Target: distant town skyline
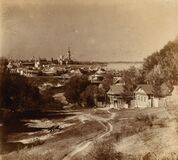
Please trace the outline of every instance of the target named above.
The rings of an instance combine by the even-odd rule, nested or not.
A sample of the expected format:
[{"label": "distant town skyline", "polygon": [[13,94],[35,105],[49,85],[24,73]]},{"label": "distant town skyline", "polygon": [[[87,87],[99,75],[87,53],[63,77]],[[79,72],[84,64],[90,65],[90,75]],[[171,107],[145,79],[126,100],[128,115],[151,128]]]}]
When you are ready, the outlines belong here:
[{"label": "distant town skyline", "polygon": [[0,31],[0,54],[8,57],[29,59],[33,57],[59,58],[62,55],[66,55],[69,46],[71,50],[72,58],[76,60],[87,61],[141,61],[149,55],[156,51],[159,51],[167,42],[175,39],[178,35],[178,1],[174,0],[103,0],[101,1],[93,0],[88,1],[78,0],[14,0],[1,0],[0,18],[1,22]]}]

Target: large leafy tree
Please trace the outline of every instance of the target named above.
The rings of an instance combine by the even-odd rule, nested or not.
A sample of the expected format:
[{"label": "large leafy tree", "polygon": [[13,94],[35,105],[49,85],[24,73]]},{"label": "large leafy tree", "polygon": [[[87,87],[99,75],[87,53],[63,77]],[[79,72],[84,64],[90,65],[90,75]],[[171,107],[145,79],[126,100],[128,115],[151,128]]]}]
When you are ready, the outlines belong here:
[{"label": "large leafy tree", "polygon": [[169,91],[168,92],[167,94],[172,90],[174,83],[175,85],[178,81],[178,37],[176,40],[172,42],[167,42],[169,43],[162,48],[159,52],[155,52],[155,53],[147,57],[144,62],[143,67],[143,73],[145,78],[145,82],[152,84],[154,87],[154,91],[156,96],[162,96],[166,95],[165,90]]},{"label": "large leafy tree", "polygon": [[101,101],[104,102],[105,100],[105,91],[102,87],[98,87],[97,85],[90,84],[80,95],[81,100],[84,105],[85,106],[92,107],[97,105],[97,101]]},{"label": "large leafy tree", "polygon": [[112,73],[107,73],[104,77],[103,82],[102,80],[101,86],[104,92],[107,92],[110,88],[110,87],[113,83],[113,77],[114,77]]},{"label": "large leafy tree", "polygon": [[6,72],[2,73],[1,73],[0,77],[1,81],[0,86],[0,99],[1,107],[7,107],[14,110],[18,109],[25,110],[31,109],[37,107],[42,102],[42,98],[39,92],[38,88],[31,86],[26,78],[17,74],[14,74],[12,75]]},{"label": "large leafy tree", "polygon": [[71,78],[67,84],[66,82],[65,89],[65,94],[64,94],[68,102],[73,103],[78,103],[76,104],[81,105],[81,100],[80,95],[87,87],[88,85],[89,87],[90,82],[91,81],[89,81],[87,76],[75,76]]},{"label": "large leafy tree", "polygon": [[98,86],[94,85],[91,85],[87,86],[87,87],[80,95],[81,100],[85,107],[86,106],[92,107],[96,105],[95,102],[99,93],[99,89]]},{"label": "large leafy tree", "polygon": [[125,82],[123,95],[122,95],[124,100],[128,103],[130,103],[130,102],[133,98],[134,91],[136,88],[138,84],[143,83],[144,78],[142,76],[142,70],[140,70],[134,67],[131,67],[127,70],[122,71],[122,77],[124,82]]}]

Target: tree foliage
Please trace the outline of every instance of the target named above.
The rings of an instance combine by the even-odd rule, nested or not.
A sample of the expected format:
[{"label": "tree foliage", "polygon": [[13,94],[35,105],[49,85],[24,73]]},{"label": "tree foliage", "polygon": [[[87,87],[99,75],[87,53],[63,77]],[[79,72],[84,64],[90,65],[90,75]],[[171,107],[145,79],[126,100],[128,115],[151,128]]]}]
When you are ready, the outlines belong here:
[{"label": "tree foliage", "polygon": [[106,74],[101,84],[102,87],[105,92],[107,92],[110,88],[110,87],[113,83],[113,74],[111,73],[107,73],[109,74]]},{"label": "tree foliage", "polygon": [[66,83],[65,90],[65,94],[64,94],[68,102],[72,103],[76,103],[80,106],[83,105],[88,107],[92,107],[96,105],[96,101],[100,99],[101,99],[104,101],[106,91],[104,90],[102,86],[98,86],[90,83],[87,76],[83,75],[84,76],[75,76],[70,79],[68,83]]},{"label": "tree foliage", "polygon": [[42,99],[42,98],[37,87],[31,86],[28,82],[27,78],[24,77],[17,74],[10,74],[7,72],[1,72],[0,79],[1,80],[0,87],[0,102],[1,106],[7,107],[14,110],[18,109],[25,110],[30,109],[36,107],[41,103]]},{"label": "tree foliage", "polygon": [[154,91],[153,91],[155,96],[159,97],[168,95],[173,89],[173,85],[177,84],[178,80],[178,37],[175,41],[169,42],[159,51],[155,52],[151,55],[144,59],[143,68],[139,70],[133,67],[129,68],[130,69],[122,71],[124,82],[125,80],[124,92],[123,97],[128,103],[131,99],[131,95],[132,96],[135,89],[138,84],[145,84],[143,83],[151,84],[153,85]]},{"label": "tree foliage", "polygon": [[87,86],[87,87],[80,95],[81,100],[85,106],[87,106],[91,107],[95,106],[95,101],[99,92],[99,90],[98,86],[94,85],[91,85]]},{"label": "tree foliage", "polygon": [[8,64],[8,60],[6,58],[2,57],[0,57],[0,72],[4,72],[6,69]]},{"label": "tree foliage", "polygon": [[81,102],[80,95],[87,87],[90,83],[87,76],[75,76],[71,78],[67,84],[66,82],[65,89],[65,96],[68,102],[73,103],[79,103],[77,104],[81,105]]},{"label": "tree foliage", "polygon": [[104,101],[105,99],[105,89],[104,91],[102,87],[97,87],[99,86],[95,85],[92,84],[88,86],[80,95],[81,100],[84,105],[84,106],[93,107],[97,105],[96,102],[99,101]]},{"label": "tree foliage", "polygon": [[143,83],[143,79],[144,79],[142,76],[142,70],[140,70],[134,67],[131,67],[127,70],[122,71],[122,77],[124,82],[125,82],[123,95],[123,99],[127,102],[129,103],[130,101],[133,97],[133,93],[136,88],[138,84]]},{"label": "tree foliage", "polygon": [[[144,62],[143,67],[143,73],[145,78],[145,82],[146,82],[153,85],[154,90],[154,94],[157,96],[164,96],[169,93],[173,89],[173,85],[177,83],[178,81],[178,37],[176,40],[172,42],[167,42],[169,43],[162,48],[159,52],[155,52],[155,53],[147,57]],[[168,93],[165,92],[166,89]]]}]

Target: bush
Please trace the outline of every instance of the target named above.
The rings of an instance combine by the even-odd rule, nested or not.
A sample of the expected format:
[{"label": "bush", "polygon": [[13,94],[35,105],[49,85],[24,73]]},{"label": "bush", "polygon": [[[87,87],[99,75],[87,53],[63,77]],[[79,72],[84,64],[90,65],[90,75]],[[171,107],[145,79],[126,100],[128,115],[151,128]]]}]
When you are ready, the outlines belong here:
[{"label": "bush", "polygon": [[53,160],[53,156],[52,153],[38,154],[40,153],[32,154],[27,153],[23,152],[20,152],[18,157],[17,160]]},{"label": "bush", "polygon": [[151,152],[147,153],[144,157],[143,155],[143,160],[157,160],[157,157],[155,153],[152,153]]},{"label": "bush", "polygon": [[68,102],[73,103],[78,103],[80,106],[81,104],[80,94],[84,91],[85,91],[85,90],[90,83],[87,76],[75,76],[71,78],[67,84],[66,82],[65,89],[65,94],[64,94]]},{"label": "bush", "polygon": [[83,102],[85,106],[94,107],[96,105],[95,102],[95,98],[97,97],[95,97],[98,91],[98,87],[94,85],[90,85],[85,89],[86,90],[82,92],[80,96],[81,97],[81,101]]},{"label": "bush", "polygon": [[95,146],[95,147],[92,153],[91,154],[91,158],[89,159],[94,160],[112,160],[116,159],[116,153],[114,149],[114,146],[111,144],[107,142],[101,142],[103,143],[98,143],[94,144]]},{"label": "bush", "polygon": [[123,134],[118,132],[116,133],[114,133],[113,136],[117,143],[119,141],[123,138]]},{"label": "bush", "polygon": [[33,86],[29,83],[27,78],[19,75],[17,74],[10,74],[7,72],[5,72],[0,74],[0,81],[1,79],[0,88],[0,102],[1,106],[0,107],[5,106],[3,107],[9,108],[13,110],[22,109],[20,110],[35,108],[41,104],[42,102],[42,98],[39,92],[38,88]]},{"label": "bush", "polygon": [[168,154],[161,159],[162,160],[178,160],[178,153],[173,152],[173,153]]},{"label": "bush", "polygon": [[159,118],[154,114],[141,114],[137,116],[136,115],[136,120],[143,123],[148,126],[151,127],[154,125],[154,121]]},{"label": "bush", "polygon": [[29,153],[27,148],[22,150],[21,150],[14,155],[3,155],[2,158],[4,160],[53,160],[53,156],[54,157],[51,151],[50,153],[49,151],[45,153]]}]

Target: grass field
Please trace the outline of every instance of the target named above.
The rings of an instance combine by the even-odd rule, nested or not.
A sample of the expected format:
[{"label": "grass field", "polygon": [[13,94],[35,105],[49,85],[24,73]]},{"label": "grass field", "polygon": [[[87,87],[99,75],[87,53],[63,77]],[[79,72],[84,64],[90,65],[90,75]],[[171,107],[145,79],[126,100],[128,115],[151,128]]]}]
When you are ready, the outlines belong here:
[{"label": "grass field", "polygon": [[[67,156],[72,160],[82,159],[85,160],[102,160],[109,156],[108,160],[111,158],[127,160],[137,159],[150,160],[148,159],[167,160],[177,160],[178,142],[178,108],[175,106],[165,108],[149,108],[141,110],[137,109],[125,109],[121,110],[111,109],[87,109],[74,111],[79,114],[73,119],[66,120],[71,123],[75,121],[75,125],[68,128],[63,132],[54,136],[53,138],[46,140],[43,145],[22,149],[22,150],[2,155],[3,160],[32,160],[30,159],[39,160],[61,160],[69,154],[74,156]],[[88,144],[89,147],[83,147]]]}]

